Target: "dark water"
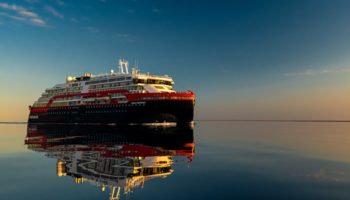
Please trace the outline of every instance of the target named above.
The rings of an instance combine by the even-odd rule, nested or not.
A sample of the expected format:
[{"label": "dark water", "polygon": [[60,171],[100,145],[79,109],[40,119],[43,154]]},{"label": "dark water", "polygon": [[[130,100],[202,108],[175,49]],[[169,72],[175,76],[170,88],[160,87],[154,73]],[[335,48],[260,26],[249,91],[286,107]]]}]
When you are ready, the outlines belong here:
[{"label": "dark water", "polygon": [[36,126],[0,124],[0,199],[52,199],[109,199],[113,194],[116,199],[119,190],[119,199],[322,199],[350,199],[350,123],[242,122],[197,122],[194,128],[164,128],[96,126]]}]

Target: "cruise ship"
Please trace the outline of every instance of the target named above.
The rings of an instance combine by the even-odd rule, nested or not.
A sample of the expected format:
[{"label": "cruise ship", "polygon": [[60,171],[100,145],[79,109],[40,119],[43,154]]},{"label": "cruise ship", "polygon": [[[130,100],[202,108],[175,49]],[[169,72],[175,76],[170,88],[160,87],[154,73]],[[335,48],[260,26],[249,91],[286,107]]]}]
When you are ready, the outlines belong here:
[{"label": "cruise ship", "polygon": [[128,196],[138,188],[143,188],[147,182],[157,179],[168,177],[174,173],[174,160],[178,165],[181,163],[190,165],[195,154],[195,146],[193,133],[193,129],[189,126],[158,127],[154,126],[114,126],[92,125],[28,124],[27,134],[25,141],[27,148],[36,152],[44,153],[48,157],[57,160],[56,165],[56,173],[58,177],[69,177],[73,178],[75,183],[80,184],[84,184],[88,183],[98,187],[103,191],[109,191],[109,200],[118,200]]},{"label": "cruise ship", "polygon": [[45,90],[40,97],[33,105],[29,107],[30,112],[28,120],[29,123],[100,123],[107,124],[111,123],[122,124],[141,124],[166,123],[187,124],[193,122],[195,99],[195,95],[193,91],[180,92],[176,92],[173,87],[174,83],[173,79],[167,75],[160,76],[147,73],[141,73],[138,69],[132,68],[129,72],[129,64],[127,60],[119,59],[118,67],[118,71],[111,70],[110,73],[95,75],[88,73],[78,77],[72,76],[68,76],[65,83],[58,84]]}]

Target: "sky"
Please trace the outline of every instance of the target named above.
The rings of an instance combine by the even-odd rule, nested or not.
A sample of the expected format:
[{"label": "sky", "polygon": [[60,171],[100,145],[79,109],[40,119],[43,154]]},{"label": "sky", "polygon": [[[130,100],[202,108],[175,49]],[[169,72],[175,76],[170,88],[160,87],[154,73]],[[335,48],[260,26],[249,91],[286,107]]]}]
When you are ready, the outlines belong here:
[{"label": "sky", "polygon": [[59,83],[63,83],[68,75],[80,75],[85,72],[104,73],[117,68],[116,62],[120,58],[125,58],[132,64],[136,62],[141,71],[160,75],[167,74],[175,79],[175,89],[179,91],[191,90],[197,93],[195,112],[195,119],[291,119],[350,120],[350,24],[350,1],[306,0],[246,1],[158,0],[88,0],[84,1],[66,0],[0,0],[0,121],[27,121],[29,111],[28,107],[38,98],[45,89]]}]

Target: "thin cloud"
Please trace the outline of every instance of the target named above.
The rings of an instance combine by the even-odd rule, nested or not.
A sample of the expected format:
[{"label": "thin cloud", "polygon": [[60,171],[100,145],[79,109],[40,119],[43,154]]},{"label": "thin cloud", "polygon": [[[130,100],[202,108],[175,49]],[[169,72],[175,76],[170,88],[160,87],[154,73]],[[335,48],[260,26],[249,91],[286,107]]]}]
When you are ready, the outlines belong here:
[{"label": "thin cloud", "polygon": [[0,16],[4,16],[11,19],[18,21],[24,22],[26,19],[22,17],[17,16],[8,14],[9,13],[1,12],[0,11]]},{"label": "thin cloud", "polygon": [[49,13],[58,18],[63,19],[64,17],[64,16],[52,7],[50,6],[45,6],[45,10]]},{"label": "thin cloud", "polygon": [[1,3],[0,4],[0,9],[2,9],[6,11],[12,12],[15,14],[11,14],[7,12],[2,12],[1,15],[17,21],[28,23],[36,26],[40,26],[42,27],[47,26],[47,24],[37,13],[30,11],[26,8],[15,4]]},{"label": "thin cloud", "polygon": [[350,73],[350,68],[344,68],[340,69],[332,69],[314,70],[308,70],[300,72],[292,73],[286,73],[285,76],[308,76],[325,75],[335,74],[344,73]]},{"label": "thin cloud", "polygon": [[26,10],[21,10],[23,11],[19,11],[19,14],[24,17],[34,18],[38,18],[38,15],[37,14]]},{"label": "thin cloud", "polygon": [[41,19],[38,18],[34,18],[30,20],[33,24],[40,26],[44,25],[46,23]]}]

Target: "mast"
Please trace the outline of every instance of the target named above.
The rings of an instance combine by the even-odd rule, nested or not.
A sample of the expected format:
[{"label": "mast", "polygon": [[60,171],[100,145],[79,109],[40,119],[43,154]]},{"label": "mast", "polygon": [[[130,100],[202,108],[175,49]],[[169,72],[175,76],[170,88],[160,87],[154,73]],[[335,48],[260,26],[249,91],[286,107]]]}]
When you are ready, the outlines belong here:
[{"label": "mast", "polygon": [[119,59],[118,68],[119,71],[117,72],[120,74],[129,74],[128,69],[128,61],[123,59]]}]

